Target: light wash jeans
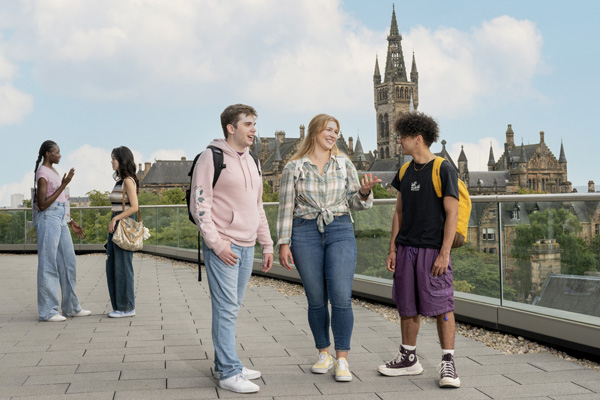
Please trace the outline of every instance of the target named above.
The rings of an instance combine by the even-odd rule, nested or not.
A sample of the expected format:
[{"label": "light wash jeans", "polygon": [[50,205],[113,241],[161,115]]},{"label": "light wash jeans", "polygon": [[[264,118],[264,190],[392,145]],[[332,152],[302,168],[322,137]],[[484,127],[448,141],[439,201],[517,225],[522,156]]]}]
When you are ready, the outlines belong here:
[{"label": "light wash jeans", "polygon": [[[133,263],[133,252],[128,250],[122,249],[112,242],[113,233],[109,233],[106,249],[107,258],[106,263],[106,267],[107,285],[113,310],[127,312],[135,309],[135,293]],[[122,212],[113,212],[112,217],[121,213]],[[120,221],[117,221],[115,228]]]},{"label": "light wash jeans", "polygon": [[[294,218],[293,223],[291,242],[291,250],[296,267],[300,275],[308,301],[308,319],[317,350],[331,346],[329,329],[332,328],[335,342],[335,350],[342,351],[348,351],[351,347],[351,338],[353,327],[353,314],[351,301],[352,287],[356,261],[357,251],[352,223],[349,215],[336,216],[332,222],[325,226],[323,234],[318,231],[316,219],[309,220],[300,218]],[[328,302],[331,302],[331,320],[329,312]]]},{"label": "light wash jeans", "polygon": [[39,320],[45,321],[59,313],[59,286],[62,293],[61,309],[64,315],[69,316],[76,314],[82,309],[75,292],[76,280],[76,261],[73,244],[69,229],[65,220],[66,205],[62,202],[55,202],[49,207],[39,213],[36,219],[36,225],[38,249],[38,268],[37,279]]},{"label": "light wash jeans", "polygon": [[235,336],[237,315],[243,301],[246,286],[251,275],[254,256],[254,246],[248,247],[243,247],[231,244],[232,251],[239,257],[236,265],[228,266],[209,248],[203,242],[203,251],[212,304],[212,335],[214,350],[214,357],[215,371],[219,372],[222,380],[229,378],[242,372],[243,366],[237,354]]}]

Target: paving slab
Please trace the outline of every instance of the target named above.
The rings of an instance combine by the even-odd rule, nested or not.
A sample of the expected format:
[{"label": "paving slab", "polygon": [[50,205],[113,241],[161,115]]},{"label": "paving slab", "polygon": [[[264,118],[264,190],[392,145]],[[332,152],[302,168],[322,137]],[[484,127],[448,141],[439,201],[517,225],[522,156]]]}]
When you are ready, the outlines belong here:
[{"label": "paving slab", "polygon": [[423,324],[419,333],[418,355],[425,370],[421,375],[410,377],[384,377],[376,372],[377,366],[395,356],[400,340],[400,330],[398,325],[361,306],[353,306],[355,321],[350,359],[353,381],[348,383],[336,383],[332,374],[311,374],[310,368],[316,359],[317,353],[307,320],[307,304],[304,296],[285,296],[272,287],[248,287],[237,325],[237,349],[241,360],[247,367],[260,370],[263,375],[256,382],[261,388],[257,394],[245,396],[220,389],[213,377],[213,349],[211,335],[211,307],[207,282],[196,282],[196,271],[160,258],[137,254],[134,258],[137,315],[133,318],[111,319],[107,315],[111,309],[106,286],[104,267],[105,255],[78,255],[78,294],[83,306],[92,310],[91,317],[67,319],[64,323],[39,322],[37,318],[36,295],[37,256],[33,255],[1,255],[0,272],[5,279],[0,283],[0,299],[5,304],[0,311],[0,400],[98,400],[251,398],[255,400],[296,399],[364,400],[409,398],[414,399],[490,399],[523,398],[535,400],[577,400],[600,399],[600,373],[550,354],[505,355],[478,342],[458,335],[456,342],[456,364],[462,383],[461,389],[445,390],[437,388],[437,366],[441,357],[435,324]]}]

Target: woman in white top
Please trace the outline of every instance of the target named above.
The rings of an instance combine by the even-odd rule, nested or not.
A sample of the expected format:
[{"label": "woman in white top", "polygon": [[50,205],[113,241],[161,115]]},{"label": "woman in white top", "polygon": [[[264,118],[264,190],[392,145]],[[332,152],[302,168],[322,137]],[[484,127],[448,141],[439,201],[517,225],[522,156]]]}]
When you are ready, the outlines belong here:
[{"label": "woman in white top", "polygon": [[112,318],[132,317],[136,314],[135,309],[134,277],[133,268],[133,252],[119,247],[111,241],[113,234],[120,220],[131,217],[138,212],[138,187],[139,183],[136,173],[136,168],[133,155],[129,148],[122,146],[112,150],[111,159],[111,164],[114,171],[113,178],[117,181],[109,197],[112,207],[112,217],[108,227],[108,233],[106,272],[108,289],[113,310],[107,315]]},{"label": "woman in white top", "polygon": [[[76,259],[68,224],[81,239],[85,235],[83,229],[74,221],[70,217],[69,197],[65,190],[73,177],[75,168],[70,169],[69,173],[62,176],[54,169],[53,164],[59,164],[61,157],[59,146],[53,141],[48,140],[43,142],[39,150],[35,168],[35,196],[32,200],[34,204],[34,224],[37,233],[38,255],[38,268],[37,279],[39,320],[43,321],[60,322],[67,320],[65,316],[87,316],[92,313],[88,310],[82,309],[75,291],[76,281]],[[59,314],[59,288],[62,295],[61,307],[63,315]]]}]

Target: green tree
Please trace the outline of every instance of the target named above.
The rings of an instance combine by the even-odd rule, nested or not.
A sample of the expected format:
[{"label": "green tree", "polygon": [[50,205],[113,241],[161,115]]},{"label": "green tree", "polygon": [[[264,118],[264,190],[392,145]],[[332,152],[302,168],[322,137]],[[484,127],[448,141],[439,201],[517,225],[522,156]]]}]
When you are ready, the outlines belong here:
[{"label": "green tree", "polygon": [[[451,254],[455,291],[480,295],[495,298],[500,298],[500,276],[499,259],[497,254],[491,254],[480,252],[476,247],[467,242],[463,247],[453,249]],[[516,300],[516,291],[509,287],[504,287],[503,298],[507,300]]]},{"label": "green tree", "polygon": [[374,197],[376,199],[381,199],[394,198],[395,196],[387,191],[384,187],[379,184],[377,184],[372,188]]},{"label": "green tree", "polygon": [[94,207],[101,206],[110,206],[111,204],[109,200],[108,201],[109,191],[101,192],[97,190],[93,190],[86,193],[86,194],[90,200],[90,206]]},{"label": "green tree", "polygon": [[181,188],[177,187],[178,188],[172,188],[161,192],[160,197],[160,204],[165,205],[185,204],[185,192]]},{"label": "green tree", "polygon": [[157,194],[151,192],[141,191],[138,195],[138,201],[140,205],[155,205],[160,204],[160,196]]},{"label": "green tree", "polygon": [[583,239],[577,235],[583,230],[578,218],[567,210],[562,209],[549,209],[529,215],[530,225],[521,224],[515,228],[515,237],[511,251],[511,256],[515,259],[516,268],[511,278],[520,299],[524,299],[531,290],[531,269],[530,252],[532,244],[541,239],[555,239],[560,246],[561,251],[561,273],[566,274],[582,275],[585,271],[597,269],[597,260]]},{"label": "green tree", "polygon": [[279,200],[279,192],[274,191],[273,188],[268,182],[264,181],[263,184],[263,193],[262,198],[263,202],[278,202]]}]

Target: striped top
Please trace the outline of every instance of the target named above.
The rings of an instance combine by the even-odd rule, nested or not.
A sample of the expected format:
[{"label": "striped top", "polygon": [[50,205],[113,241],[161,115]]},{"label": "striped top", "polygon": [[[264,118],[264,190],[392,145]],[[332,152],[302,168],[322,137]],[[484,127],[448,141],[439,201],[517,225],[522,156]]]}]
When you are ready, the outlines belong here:
[{"label": "striped top", "polygon": [[[290,244],[293,218],[316,219],[320,233],[324,231],[324,226],[332,222],[335,216],[350,214],[350,210],[361,210],[371,208],[373,201],[372,191],[365,201],[361,200],[359,193],[361,185],[355,167],[347,157],[332,155],[323,168],[323,175],[319,174],[318,167],[306,156],[300,159],[290,161],[282,171],[280,186],[279,209],[277,227],[278,240],[277,245]],[[344,179],[343,167],[338,164],[343,162],[345,163],[347,179]],[[297,169],[299,176],[295,177]]]},{"label": "striped top", "polygon": [[[114,212],[124,211],[130,208],[129,198],[127,194],[125,194],[125,210],[123,210],[122,200],[123,198],[123,180],[119,180],[115,185],[112,191],[109,195],[108,198],[111,203],[111,211]],[[135,181],[133,181],[135,187]]]}]

